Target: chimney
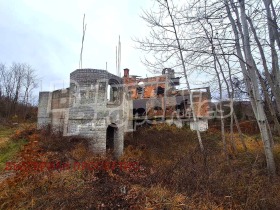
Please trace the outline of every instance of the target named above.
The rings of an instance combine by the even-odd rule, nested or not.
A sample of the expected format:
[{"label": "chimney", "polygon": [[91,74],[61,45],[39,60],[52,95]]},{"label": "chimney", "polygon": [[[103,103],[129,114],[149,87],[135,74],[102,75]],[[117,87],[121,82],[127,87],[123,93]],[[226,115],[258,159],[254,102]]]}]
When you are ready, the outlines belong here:
[{"label": "chimney", "polygon": [[129,77],[129,70],[130,69],[126,68],[124,70],[124,77],[127,78]]}]

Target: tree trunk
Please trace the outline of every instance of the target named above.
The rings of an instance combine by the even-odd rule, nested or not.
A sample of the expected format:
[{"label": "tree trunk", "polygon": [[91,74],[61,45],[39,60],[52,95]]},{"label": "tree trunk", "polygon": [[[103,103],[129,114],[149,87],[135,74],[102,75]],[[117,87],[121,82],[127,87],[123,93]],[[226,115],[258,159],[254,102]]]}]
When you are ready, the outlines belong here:
[{"label": "tree trunk", "polygon": [[[180,41],[178,37],[176,28],[173,17],[170,10],[168,2],[168,0],[166,0],[166,7],[168,11],[169,16],[172,22],[172,26],[174,31],[175,37],[178,47],[181,61],[183,68],[184,75],[186,82],[189,93],[191,93],[191,90],[187,75],[186,70],[184,59],[181,46]],[[202,141],[201,135],[199,130],[197,128],[196,130],[198,139],[200,148],[204,155],[204,147]],[[196,116],[194,106],[192,102],[191,105],[191,106],[193,118],[195,125],[197,125],[197,121],[198,121]],[[192,98],[192,93],[191,96]]]},{"label": "tree trunk", "polygon": [[251,52],[248,25],[246,19],[245,7],[245,3],[244,0],[239,0],[240,9],[241,13],[241,20],[244,38],[244,44],[245,56],[247,64],[248,74],[250,75],[252,86],[253,93],[255,101],[253,101],[254,104],[255,102],[257,114],[256,112],[256,117],[260,130],[262,138],[264,144],[264,148],[266,157],[267,165],[268,170],[271,175],[275,175],[276,173],[276,169],[272,150],[270,137],[269,134],[269,129],[267,126],[266,121],[266,117],[263,106],[261,97],[259,92],[258,85],[258,80],[255,72],[258,71],[255,67],[253,58]]}]

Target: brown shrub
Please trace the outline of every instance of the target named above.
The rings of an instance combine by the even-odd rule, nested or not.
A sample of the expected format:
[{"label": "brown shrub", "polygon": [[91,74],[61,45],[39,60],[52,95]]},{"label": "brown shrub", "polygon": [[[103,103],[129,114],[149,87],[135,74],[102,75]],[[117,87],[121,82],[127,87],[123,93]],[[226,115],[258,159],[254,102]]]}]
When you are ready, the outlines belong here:
[{"label": "brown shrub", "polygon": [[[139,128],[135,133],[126,135],[125,140],[125,153],[122,158],[123,161],[140,161],[140,171],[88,170],[73,171],[69,170],[32,172],[25,174],[17,174],[16,177],[0,185],[1,189],[0,196],[0,209],[54,209],[58,207],[73,209],[141,209],[145,208],[150,209],[280,209],[279,202],[280,198],[279,189],[280,183],[279,176],[275,176],[272,183],[265,172],[265,157],[260,143],[252,138],[247,138],[249,152],[240,152],[227,161],[222,152],[221,135],[215,129],[202,133],[202,137],[206,152],[206,156],[201,154],[196,137],[196,133],[186,128],[181,129],[164,125]],[[96,157],[90,153],[86,139],[75,137],[63,137],[43,129],[40,133],[30,135],[28,139],[37,139],[39,134],[39,143],[27,145],[21,155],[22,160],[53,161],[111,161],[108,157]],[[277,143],[275,153],[279,153],[279,147]],[[280,167],[278,154],[276,159],[278,167]],[[205,167],[205,157],[207,158],[207,167]]]},{"label": "brown shrub", "polygon": [[[205,158],[200,151],[195,133],[186,129],[176,132],[170,128],[161,125],[159,133],[155,131],[159,128],[146,128],[140,129],[131,136],[126,136],[126,146],[125,156],[131,159],[135,158],[141,161],[142,168],[151,174],[140,181],[143,187],[148,190],[155,186],[159,186],[166,191],[172,194],[179,193],[189,199],[184,204],[184,208],[196,209],[279,209],[280,207],[276,199],[280,199],[279,194],[276,189],[280,186],[280,181],[278,175],[274,180],[272,185],[266,173],[266,169],[265,157],[261,142],[250,138],[246,138],[249,150],[246,154],[242,151],[235,156],[232,156],[228,161],[223,154],[223,150],[220,133],[215,129],[210,129],[206,132],[202,132],[202,139],[206,150],[207,166],[205,168]],[[147,200],[148,206],[155,208],[174,208],[176,207],[153,201],[158,198],[158,194],[153,193]],[[172,196],[163,195],[164,199],[170,199]],[[279,159],[276,165],[280,166]]]},{"label": "brown shrub", "polygon": [[36,133],[37,133],[37,129],[35,124],[24,124],[20,126],[21,127],[17,129],[11,137],[11,139],[16,140],[20,139],[24,139],[28,140],[30,136]]},{"label": "brown shrub", "polygon": [[[241,131],[243,132],[241,133],[250,134],[258,134],[259,132],[259,130],[258,125],[256,121],[244,121],[239,123]],[[237,129],[235,125],[234,130],[235,128],[235,132],[237,132]]]}]

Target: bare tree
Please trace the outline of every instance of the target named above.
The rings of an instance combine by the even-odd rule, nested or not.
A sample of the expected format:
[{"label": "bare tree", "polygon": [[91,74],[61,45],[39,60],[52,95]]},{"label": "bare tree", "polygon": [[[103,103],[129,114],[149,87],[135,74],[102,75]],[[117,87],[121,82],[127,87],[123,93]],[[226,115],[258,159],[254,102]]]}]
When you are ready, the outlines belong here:
[{"label": "bare tree", "polygon": [[29,97],[31,92],[34,88],[38,87],[38,83],[37,76],[35,73],[35,71],[30,65],[26,64],[24,64],[25,73],[24,76],[23,84],[22,84],[24,88],[24,95],[23,102],[26,104],[30,103],[29,102]]},{"label": "bare tree", "polygon": [[11,67],[10,68],[10,72],[12,73],[15,85],[13,101],[13,109],[16,109],[16,106],[19,101],[20,92],[22,87],[23,82],[25,73],[25,69],[26,71],[24,64],[18,63],[13,63]]},{"label": "bare tree", "polygon": [[6,68],[4,64],[0,63],[0,99],[4,93],[3,91],[4,87],[3,83],[5,72],[5,70]]},{"label": "bare tree", "polygon": [[[258,79],[256,73],[257,69],[253,58],[250,41],[249,30],[248,24],[246,18],[245,2],[242,0],[239,1],[240,11],[240,17],[236,15],[236,18],[241,19],[242,27],[239,28],[239,33],[236,25],[236,21],[234,21],[229,5],[227,0],[224,0],[226,7],[229,19],[231,23],[236,39],[236,46],[239,59],[248,92],[249,92],[252,106],[258,123],[264,144],[264,148],[266,156],[267,163],[267,167],[270,174],[275,175],[276,171],[273,155],[271,141],[272,143],[271,137],[269,134],[269,130],[266,117],[263,106],[261,97],[258,86]],[[240,32],[243,36],[243,46],[245,58],[244,60],[238,36]]]},{"label": "bare tree", "polygon": [[27,114],[27,108],[29,104],[31,95],[33,89],[38,87],[38,81],[37,77],[35,73],[35,71],[30,65],[26,64],[24,64],[25,73],[24,76],[23,84],[22,84],[24,88],[24,95],[23,102],[25,105],[25,111],[24,118],[26,118]]},{"label": "bare tree", "polygon": [[[152,12],[150,13],[145,11],[145,15],[141,17],[152,26],[150,27],[160,27],[163,31],[161,35],[154,30],[152,34],[152,39],[159,42],[159,43],[152,42],[148,39],[144,40],[146,41],[137,40],[143,50],[148,50],[152,49],[158,53],[163,53],[160,60],[166,62],[172,56],[178,56],[178,63],[179,61],[182,68],[182,72],[184,76],[189,93],[191,93],[191,89],[185,64],[185,58],[183,54],[183,46],[179,37],[179,33],[176,25],[173,12],[174,8],[171,8],[168,0],[156,0],[155,2],[158,4],[160,12],[157,18]],[[197,135],[201,151],[204,153],[204,147],[202,142],[201,135],[199,130],[197,130]],[[194,123],[197,124],[198,120],[195,112],[194,105],[191,99],[191,106]],[[166,50],[171,51],[171,56],[163,56]],[[163,21],[164,17],[165,17],[168,24],[164,25]],[[166,33],[169,35],[165,38]],[[149,65],[152,66],[152,64]]]},{"label": "bare tree", "polygon": [[[0,86],[1,96],[5,98],[4,102],[2,104],[4,111],[2,114],[9,119],[12,115],[19,114],[26,116],[27,112],[27,108],[31,94],[33,89],[37,87],[37,80],[36,76],[35,71],[30,65],[23,63],[13,63],[8,69],[4,64],[0,64]],[[17,106],[20,104],[21,107],[25,106],[25,110],[20,110],[21,114],[17,110]]]},{"label": "bare tree", "polygon": [[[278,54],[275,43],[278,45],[279,41],[279,32],[277,15],[272,1],[266,0],[249,1],[240,0],[238,3],[233,0],[213,1],[192,0],[187,2],[177,2],[176,4],[171,0],[155,0],[155,4],[159,6],[159,11],[144,11],[142,18],[150,25],[150,32],[149,36],[143,39],[136,39],[140,49],[152,55],[152,59],[145,58],[144,61],[151,70],[158,69],[167,64],[173,68],[180,69],[177,73],[185,76],[187,87],[189,87],[188,79],[191,73],[209,76],[208,82],[214,82],[218,87],[221,101],[225,97],[224,90],[226,90],[228,98],[234,98],[234,78],[240,78],[239,81],[243,81],[256,118],[258,123],[264,145],[265,154],[267,159],[267,167],[270,174],[275,175],[275,165],[272,150],[273,140],[269,123],[264,108],[264,99],[268,102],[270,114],[274,119],[274,123],[278,126],[279,108],[279,74]],[[231,121],[234,119],[238,128],[238,122],[234,111]],[[262,69],[264,73],[267,85],[264,85],[262,77]],[[268,85],[271,90],[269,93],[265,91]],[[276,106],[273,105],[272,99],[275,100]],[[221,127],[223,133],[223,124]],[[246,146],[243,140],[245,150]],[[241,140],[242,135],[240,131]]]}]

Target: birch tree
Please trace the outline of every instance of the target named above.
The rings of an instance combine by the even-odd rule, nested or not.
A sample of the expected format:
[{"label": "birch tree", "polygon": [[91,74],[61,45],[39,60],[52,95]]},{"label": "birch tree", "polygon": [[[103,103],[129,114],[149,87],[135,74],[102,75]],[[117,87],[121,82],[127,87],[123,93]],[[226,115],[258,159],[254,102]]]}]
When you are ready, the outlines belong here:
[{"label": "birch tree", "polygon": [[[178,63],[179,61],[182,68],[182,73],[185,79],[188,91],[192,96],[191,89],[185,64],[185,58],[183,54],[183,46],[179,37],[180,36],[175,21],[173,12],[175,7],[170,7],[170,4],[168,0],[157,0],[155,1],[159,6],[160,12],[159,17],[155,16],[152,11],[151,13],[145,12],[142,18],[151,25],[151,28],[158,27],[162,29],[162,33],[160,34],[153,30],[151,34],[152,38],[156,41],[160,41],[160,43],[153,42],[147,38],[145,41],[138,40],[136,41],[142,45],[142,50],[150,50],[152,47],[154,51],[156,51],[160,53],[166,50],[171,51],[171,56],[163,57],[160,59],[166,61],[172,56],[178,57]],[[200,148],[204,155],[204,148],[200,132],[199,130],[196,130],[197,135]],[[191,105],[193,120],[196,125],[198,121],[195,111],[194,106],[191,99]],[[167,20],[167,25],[163,25],[163,19]],[[148,49],[145,47],[149,45]]]},{"label": "birch tree", "polygon": [[[152,58],[145,58],[144,60],[151,69],[160,69],[164,64],[168,64],[175,68],[182,70],[176,73],[181,73],[186,79],[187,88],[190,86],[188,80],[190,73],[194,73],[204,75],[208,75],[209,80],[217,82],[221,101],[224,97],[224,90],[226,90],[228,98],[233,98],[234,90],[233,79],[238,77],[244,82],[249,99],[258,124],[264,145],[264,149],[266,157],[268,170],[271,175],[275,174],[275,166],[272,149],[273,145],[273,138],[267,116],[264,110],[264,100],[268,105],[270,114],[279,132],[279,105],[280,101],[279,78],[279,56],[275,46],[279,46],[279,18],[273,2],[269,0],[246,1],[242,0],[238,2],[232,0],[216,1],[218,0],[209,1],[195,0],[176,4],[172,1],[158,0],[154,2],[160,7],[159,11],[145,11],[142,17],[150,26],[150,36],[140,40],[136,40],[139,44],[139,48],[151,54]],[[233,111],[232,120],[237,118]],[[267,91],[267,85],[271,92]],[[235,120],[237,126],[239,121]],[[261,75],[265,75],[264,79]],[[263,82],[267,80],[267,84]]]}]

